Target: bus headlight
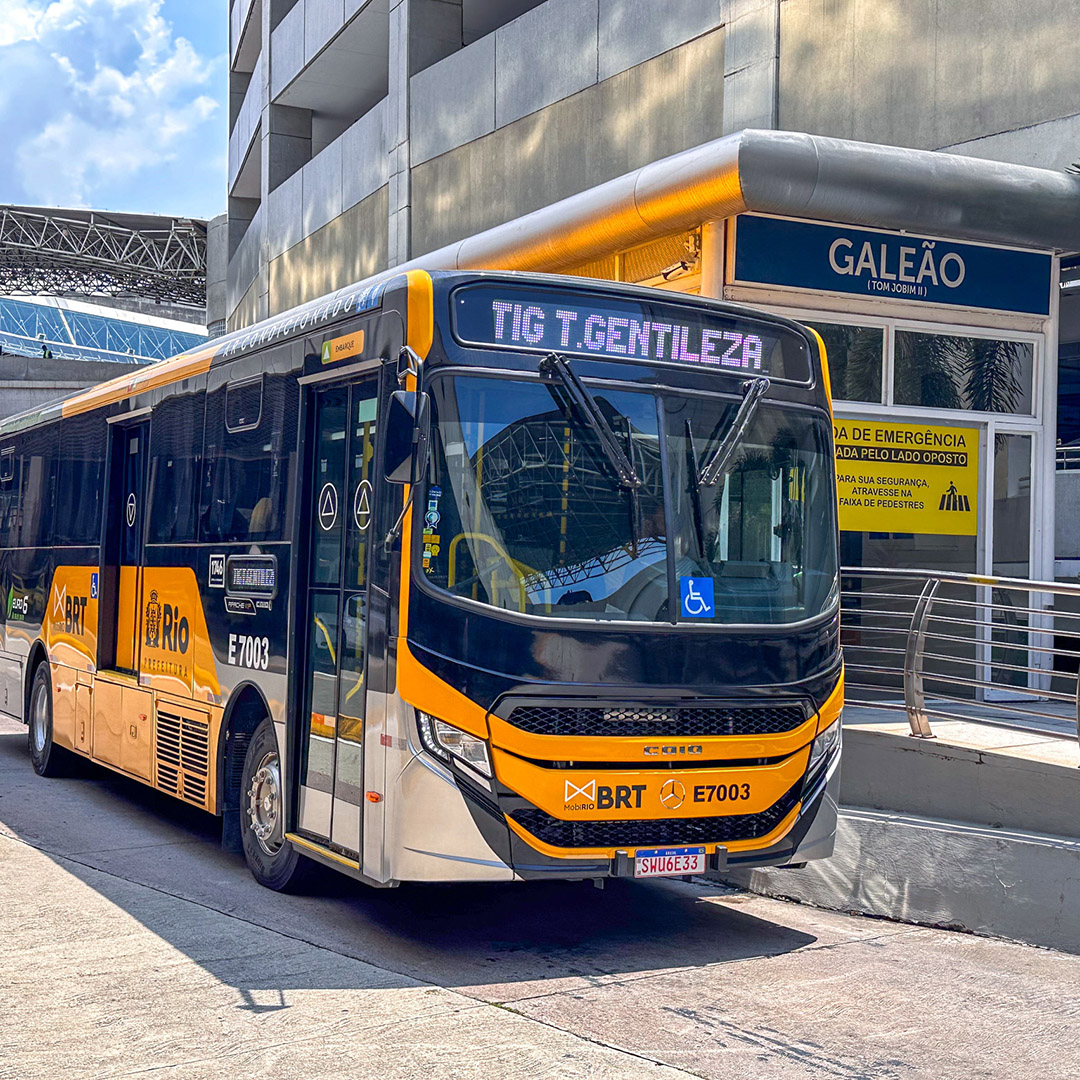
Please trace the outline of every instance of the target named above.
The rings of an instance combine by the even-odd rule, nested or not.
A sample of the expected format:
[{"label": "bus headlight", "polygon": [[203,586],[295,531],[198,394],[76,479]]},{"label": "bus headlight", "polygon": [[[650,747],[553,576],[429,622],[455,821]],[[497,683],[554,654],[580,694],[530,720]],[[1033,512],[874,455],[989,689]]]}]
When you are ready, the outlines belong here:
[{"label": "bus headlight", "polygon": [[841,721],[839,717],[835,722],[815,738],[812,744],[807,769],[808,774],[813,772],[822,762],[826,761],[838,751],[842,743],[841,726]]},{"label": "bus headlight", "polygon": [[486,741],[463,731],[437,718],[418,710],[420,736],[425,748],[436,756],[448,762],[453,757],[489,779],[492,774]]}]

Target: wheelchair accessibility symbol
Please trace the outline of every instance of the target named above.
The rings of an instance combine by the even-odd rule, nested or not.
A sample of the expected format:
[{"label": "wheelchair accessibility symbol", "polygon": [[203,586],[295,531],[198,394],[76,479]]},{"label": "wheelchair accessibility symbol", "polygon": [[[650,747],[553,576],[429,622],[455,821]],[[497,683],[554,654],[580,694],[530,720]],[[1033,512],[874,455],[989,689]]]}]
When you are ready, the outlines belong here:
[{"label": "wheelchair accessibility symbol", "polygon": [[681,607],[682,616],[690,618],[711,618],[715,617],[714,594],[714,583],[712,578],[694,577],[680,577]]}]

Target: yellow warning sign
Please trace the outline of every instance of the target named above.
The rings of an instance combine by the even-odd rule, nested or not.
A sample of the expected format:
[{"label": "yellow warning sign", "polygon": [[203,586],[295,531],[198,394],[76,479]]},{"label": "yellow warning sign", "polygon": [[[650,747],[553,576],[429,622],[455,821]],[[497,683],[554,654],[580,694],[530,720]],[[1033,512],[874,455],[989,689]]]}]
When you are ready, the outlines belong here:
[{"label": "yellow warning sign", "polygon": [[834,423],[840,530],[950,535],[977,535],[979,436],[976,428],[935,426],[837,419]]},{"label": "yellow warning sign", "polygon": [[364,344],[364,330],[359,330],[352,334],[327,341],[322,344],[321,363],[326,364],[363,352]]}]

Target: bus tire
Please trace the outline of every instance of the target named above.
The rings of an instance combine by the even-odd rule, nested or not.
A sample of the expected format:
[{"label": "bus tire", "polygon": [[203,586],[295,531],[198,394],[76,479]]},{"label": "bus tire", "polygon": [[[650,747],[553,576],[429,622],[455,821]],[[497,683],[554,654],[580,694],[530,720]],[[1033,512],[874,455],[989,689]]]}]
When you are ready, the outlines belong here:
[{"label": "bus tire", "polygon": [[281,784],[280,761],[273,722],[267,717],[260,724],[252,736],[244,760],[241,789],[241,837],[245,860],[252,874],[260,884],[275,891],[292,892],[301,890],[311,876],[313,864],[298,853],[284,836],[284,795]]},{"label": "bus tire", "polygon": [[73,755],[63,748],[56,745],[53,738],[53,713],[51,680],[48,663],[42,662],[36,668],[30,690],[28,714],[28,746],[32,765],[37,774],[44,777],[66,776],[74,760]]}]

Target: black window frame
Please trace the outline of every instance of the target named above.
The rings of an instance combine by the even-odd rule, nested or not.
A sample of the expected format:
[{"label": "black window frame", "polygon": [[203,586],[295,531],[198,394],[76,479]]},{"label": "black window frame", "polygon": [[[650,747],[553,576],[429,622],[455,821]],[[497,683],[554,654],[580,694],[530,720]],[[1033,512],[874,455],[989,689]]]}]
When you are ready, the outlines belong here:
[{"label": "black window frame", "polygon": [[[232,434],[255,430],[260,426],[262,421],[265,386],[264,372],[255,375],[244,377],[229,381],[225,387],[224,417],[226,433]],[[236,393],[256,384],[258,385],[258,411],[253,421],[236,424],[230,424],[230,394]]]}]

